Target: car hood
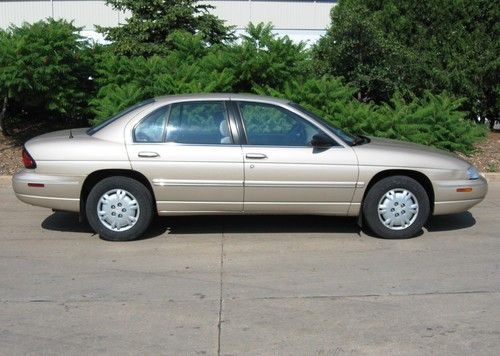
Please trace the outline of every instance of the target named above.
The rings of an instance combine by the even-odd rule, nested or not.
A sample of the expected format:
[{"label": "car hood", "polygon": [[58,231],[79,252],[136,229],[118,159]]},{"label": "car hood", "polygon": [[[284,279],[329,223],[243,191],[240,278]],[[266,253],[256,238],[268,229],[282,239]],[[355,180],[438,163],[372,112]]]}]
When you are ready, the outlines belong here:
[{"label": "car hood", "polygon": [[370,137],[370,142],[363,145],[353,147],[358,157],[359,165],[376,165],[390,167],[413,168],[447,169],[450,170],[465,170],[471,164],[454,154],[449,152],[424,145],[401,141],[374,137]]}]

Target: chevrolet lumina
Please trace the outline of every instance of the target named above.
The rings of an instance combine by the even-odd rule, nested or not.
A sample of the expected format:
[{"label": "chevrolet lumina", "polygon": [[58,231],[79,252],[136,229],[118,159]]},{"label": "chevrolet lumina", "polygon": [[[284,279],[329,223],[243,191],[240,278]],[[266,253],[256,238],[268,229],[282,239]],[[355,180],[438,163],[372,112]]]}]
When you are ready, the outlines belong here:
[{"label": "chevrolet lumina", "polygon": [[154,216],[216,214],[314,214],[356,217],[374,233],[385,238],[407,238],[418,234],[430,216],[463,212],[482,201],[487,191],[487,182],[472,165],[452,154],[425,146],[392,140],[348,134],[293,102],[281,99],[243,94],[199,94],[161,97],[140,102],[95,127],[53,132],[36,137],[26,142],[22,155],[25,167],[13,177],[13,188],[20,201],[58,211],[78,212],[103,239],[123,241],[136,239],[147,230]]}]

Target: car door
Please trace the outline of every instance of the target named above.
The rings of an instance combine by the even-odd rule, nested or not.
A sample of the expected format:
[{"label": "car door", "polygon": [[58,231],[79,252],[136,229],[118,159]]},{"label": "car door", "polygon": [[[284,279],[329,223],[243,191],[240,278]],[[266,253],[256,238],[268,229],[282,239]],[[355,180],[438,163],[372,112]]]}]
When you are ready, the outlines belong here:
[{"label": "car door", "polygon": [[133,129],[133,142],[127,145],[132,168],[146,175],[152,183],[157,202],[157,206],[159,214],[206,213],[222,213],[241,212],[243,205],[243,163],[241,147],[234,143],[230,120],[225,102],[220,100],[207,100],[203,101],[188,101],[173,103],[155,110],[143,118]]},{"label": "car door", "polygon": [[318,125],[294,112],[287,107],[268,103],[248,101],[239,101],[235,104],[244,128],[246,143],[242,145],[245,170],[244,211],[251,213],[265,212],[270,213],[306,213],[343,215],[348,213],[357,180],[358,172],[356,156],[351,148],[338,142],[330,148],[313,148],[310,143],[315,134],[326,134]]}]

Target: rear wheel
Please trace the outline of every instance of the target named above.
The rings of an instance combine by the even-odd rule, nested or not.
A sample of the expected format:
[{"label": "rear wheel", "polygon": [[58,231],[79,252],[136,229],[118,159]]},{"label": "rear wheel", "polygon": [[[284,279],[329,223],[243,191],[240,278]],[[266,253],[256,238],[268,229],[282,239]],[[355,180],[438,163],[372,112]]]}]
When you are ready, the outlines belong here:
[{"label": "rear wheel", "polygon": [[363,214],[365,221],[370,229],[380,237],[396,239],[413,237],[420,231],[427,220],[430,212],[430,205],[427,193],[420,183],[414,179],[406,176],[392,176],[383,179],[374,184],[368,192],[363,203]]},{"label": "rear wheel", "polygon": [[152,220],[154,212],[153,209],[153,201],[150,191],[141,183],[128,177],[114,176],[102,180],[95,185],[90,192],[86,204],[86,214],[90,225],[100,236],[103,240],[118,241],[130,241],[136,239],[146,231]]}]

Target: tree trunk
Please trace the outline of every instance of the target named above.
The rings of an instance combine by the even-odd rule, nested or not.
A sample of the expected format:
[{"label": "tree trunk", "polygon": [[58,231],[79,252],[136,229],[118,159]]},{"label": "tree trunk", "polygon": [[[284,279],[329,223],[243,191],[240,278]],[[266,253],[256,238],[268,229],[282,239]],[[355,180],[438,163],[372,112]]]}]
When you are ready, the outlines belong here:
[{"label": "tree trunk", "polygon": [[4,136],[9,136],[10,134],[6,126],[7,106],[7,97],[5,97],[3,101],[3,104],[2,109],[0,113],[0,132],[2,132]]}]

